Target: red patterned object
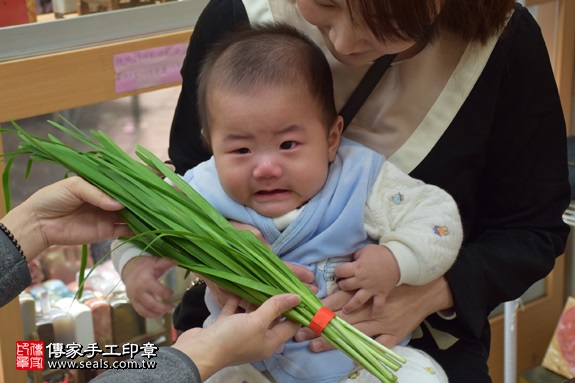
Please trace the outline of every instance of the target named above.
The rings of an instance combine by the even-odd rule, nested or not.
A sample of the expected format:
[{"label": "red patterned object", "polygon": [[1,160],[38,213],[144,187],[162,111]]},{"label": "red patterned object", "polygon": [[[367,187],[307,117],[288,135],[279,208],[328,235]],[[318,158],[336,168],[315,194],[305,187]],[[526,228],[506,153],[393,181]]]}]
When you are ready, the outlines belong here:
[{"label": "red patterned object", "polygon": [[543,361],[543,367],[553,371],[567,378],[575,378],[575,297],[569,297],[559,321],[554,335]]},{"label": "red patterned object", "polygon": [[557,329],[557,338],[561,352],[567,363],[571,374],[575,375],[575,307],[571,307],[564,312],[559,322]]}]

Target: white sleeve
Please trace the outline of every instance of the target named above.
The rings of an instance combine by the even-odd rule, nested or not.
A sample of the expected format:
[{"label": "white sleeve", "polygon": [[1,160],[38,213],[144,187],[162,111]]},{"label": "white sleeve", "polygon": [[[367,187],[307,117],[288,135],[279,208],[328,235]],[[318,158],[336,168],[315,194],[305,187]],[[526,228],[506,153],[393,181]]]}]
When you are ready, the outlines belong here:
[{"label": "white sleeve", "polygon": [[120,239],[115,239],[111,245],[111,256],[114,267],[117,272],[122,276],[122,271],[125,265],[132,259],[141,255],[144,256],[151,256],[151,254],[145,252],[140,248],[135,245],[131,242]]},{"label": "white sleeve", "polygon": [[463,231],[461,221],[456,203],[450,195],[442,189],[415,179],[404,173],[386,160],[370,192],[365,211],[365,225],[368,235],[390,249],[398,263],[400,272],[399,284],[423,285],[443,275],[451,266],[456,258],[463,239]]}]

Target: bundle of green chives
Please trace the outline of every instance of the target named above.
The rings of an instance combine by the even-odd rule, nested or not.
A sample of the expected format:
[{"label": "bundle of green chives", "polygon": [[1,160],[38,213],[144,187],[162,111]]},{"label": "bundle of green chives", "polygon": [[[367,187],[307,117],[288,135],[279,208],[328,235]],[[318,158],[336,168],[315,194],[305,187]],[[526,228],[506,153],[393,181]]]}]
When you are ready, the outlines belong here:
[{"label": "bundle of green chives", "polygon": [[[237,230],[193,189],[156,157],[144,148],[137,146],[136,154],[142,162],[133,159],[101,131],[91,131],[91,137],[67,122],[68,127],[49,121],[54,126],[81,142],[90,146],[92,151],[82,152],[67,146],[50,134],[47,139],[30,135],[13,122],[15,130],[2,130],[3,133],[16,133],[22,141],[16,152],[5,154],[7,161],[3,177],[3,184],[8,212],[10,202],[9,198],[8,181],[11,164],[16,156],[30,154],[26,177],[34,160],[59,164],[102,190],[123,204],[127,208],[122,210],[123,218],[136,235],[130,240],[152,254],[169,258],[186,270],[199,274],[252,303],[259,305],[273,295],[288,293],[299,294],[302,303],[284,314],[287,318],[305,326],[310,326],[315,315],[322,307],[322,303],[285,265],[276,255],[250,232]],[[321,335],[330,343],[361,365],[383,382],[394,382],[398,379],[390,370],[397,371],[405,360],[336,316],[325,327]],[[174,184],[175,189],[156,174],[160,172]]]}]

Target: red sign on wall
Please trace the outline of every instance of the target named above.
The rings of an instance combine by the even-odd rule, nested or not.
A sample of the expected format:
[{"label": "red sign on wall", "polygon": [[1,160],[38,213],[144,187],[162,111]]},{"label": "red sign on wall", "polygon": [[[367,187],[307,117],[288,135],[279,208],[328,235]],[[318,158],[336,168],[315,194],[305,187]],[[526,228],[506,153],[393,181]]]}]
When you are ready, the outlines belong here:
[{"label": "red sign on wall", "polygon": [[24,24],[29,22],[27,5],[26,0],[0,0],[0,27],[10,26],[15,25]]}]

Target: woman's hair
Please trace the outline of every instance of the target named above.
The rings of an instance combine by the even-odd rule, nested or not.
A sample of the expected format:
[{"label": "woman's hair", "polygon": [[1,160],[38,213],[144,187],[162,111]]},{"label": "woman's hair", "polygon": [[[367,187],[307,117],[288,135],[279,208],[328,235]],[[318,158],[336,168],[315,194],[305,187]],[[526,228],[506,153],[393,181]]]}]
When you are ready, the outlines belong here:
[{"label": "woman's hair", "polygon": [[347,0],[347,6],[353,22],[358,23],[365,23],[369,30],[382,42],[402,40],[420,41],[432,39],[442,30],[454,33],[466,40],[484,42],[501,31],[511,10],[515,8],[515,0]]},{"label": "woman's hair", "polygon": [[245,26],[223,38],[210,49],[203,62],[198,80],[198,111],[202,128],[202,134],[209,146],[210,142],[209,121],[208,117],[209,99],[217,91],[231,91],[245,93],[248,98],[249,92],[260,87],[276,87],[281,91],[282,87],[301,86],[301,92],[308,91],[317,103],[318,113],[322,113],[326,129],[330,127],[337,115],[334,102],[333,83],[330,67],[324,54],[319,47],[308,38],[289,25],[277,23],[267,23],[253,26]]}]

